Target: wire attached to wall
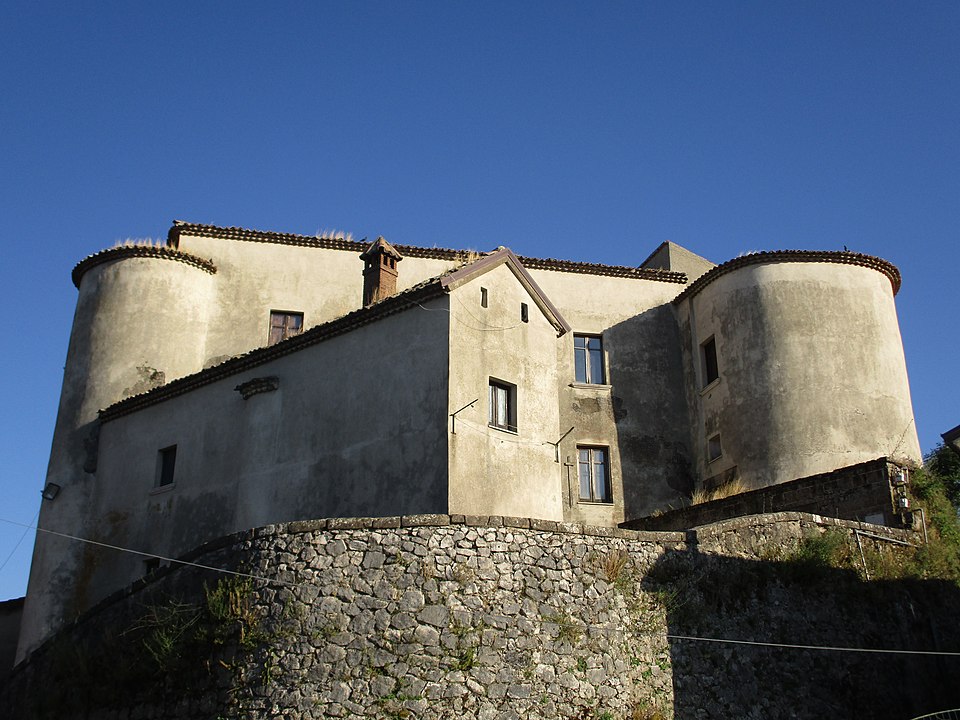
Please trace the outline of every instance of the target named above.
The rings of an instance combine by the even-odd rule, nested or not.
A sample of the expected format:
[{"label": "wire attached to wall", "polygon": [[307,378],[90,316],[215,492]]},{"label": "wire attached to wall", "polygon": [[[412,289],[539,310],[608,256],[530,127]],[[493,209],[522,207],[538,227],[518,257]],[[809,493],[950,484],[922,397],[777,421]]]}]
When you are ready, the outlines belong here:
[{"label": "wire attached to wall", "polygon": [[[955,657],[960,656],[960,652],[942,651],[908,650],[835,646],[823,646],[746,640],[669,634],[650,631],[641,633],[648,636],[659,635],[665,639],[694,642],[722,643],[787,649],[885,654],[898,654]],[[310,583],[293,583],[249,573],[244,573],[223,568],[176,559],[101,542],[33,526],[0,517],[0,522],[35,530],[67,539],[149,558],[230,575],[249,578],[271,584],[295,588],[317,587]],[[585,623],[583,627],[607,632],[614,631],[607,625]]]}]

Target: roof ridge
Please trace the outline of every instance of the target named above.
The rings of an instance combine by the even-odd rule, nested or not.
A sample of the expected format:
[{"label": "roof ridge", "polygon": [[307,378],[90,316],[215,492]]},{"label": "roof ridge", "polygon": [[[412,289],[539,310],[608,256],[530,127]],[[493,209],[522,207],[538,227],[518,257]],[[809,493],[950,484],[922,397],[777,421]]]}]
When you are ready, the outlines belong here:
[{"label": "roof ridge", "polygon": [[[354,251],[361,254],[370,244],[364,241],[352,241],[335,238],[320,238],[304,235],[193,223],[175,220],[168,233],[168,243],[176,248],[181,234],[200,233],[213,237],[259,242],[270,242],[308,247]],[[684,273],[630,266],[619,266],[558,259],[517,256],[525,267],[532,269],[600,275],[685,284],[688,280]],[[404,256],[434,259],[468,261],[477,251],[436,247],[430,248],[412,245],[394,244],[394,248]]]},{"label": "roof ridge", "polygon": [[894,296],[899,291],[902,281],[898,268],[890,262],[882,258],[852,251],[807,250],[775,250],[749,253],[719,264],[702,275],[677,295],[672,302],[675,304],[698,293],[701,289],[717,278],[734,270],[751,265],[782,262],[814,262],[856,265],[876,270],[886,276],[890,280]]}]

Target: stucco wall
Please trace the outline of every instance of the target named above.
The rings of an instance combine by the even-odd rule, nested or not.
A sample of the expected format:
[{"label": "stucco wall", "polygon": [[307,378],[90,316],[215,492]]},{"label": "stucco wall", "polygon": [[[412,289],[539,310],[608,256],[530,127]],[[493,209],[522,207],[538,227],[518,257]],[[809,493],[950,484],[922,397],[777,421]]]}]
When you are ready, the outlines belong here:
[{"label": "stucco wall", "polygon": [[[556,362],[560,423],[558,435],[575,428],[560,445],[561,458],[574,464],[564,466],[564,516],[567,520],[597,524],[614,524],[674,503],[691,486],[686,405],[683,391],[680,347],[674,313],[669,303],[683,287],[673,283],[536,270],[530,272],[574,329],[559,342]],[[611,452],[611,472],[614,493],[612,505],[579,503],[576,464],[578,444],[608,446]],[[606,385],[583,385],[575,383],[574,358],[574,334],[601,335],[606,359]]]},{"label": "stucco wall", "polygon": [[[94,266],[82,278],[66,361],[59,409],[46,481],[64,488],[55,502],[43,501],[39,518],[40,527],[80,535],[87,527],[92,508],[89,502],[96,462],[97,411],[124,397],[145,391],[167,380],[192,372],[200,366],[216,277],[191,265],[164,258],[131,257]],[[58,625],[64,613],[76,610],[62,599],[71,595],[75,572],[83,560],[77,544],[46,534],[37,534],[23,624],[28,645]]]},{"label": "stucco wall", "polygon": [[[446,298],[439,298],[418,308],[392,315],[242,373],[231,376],[102,424],[97,477],[85,490],[89,495],[86,517],[74,522],[70,531],[80,536],[167,557],[179,554],[211,538],[267,523],[317,517],[446,511],[447,325]],[[46,607],[51,623],[38,627],[46,631],[144,572],[143,558],[91,546],[65,545],[73,553],[61,562],[62,584]],[[174,485],[155,488],[159,449],[177,445]],[[233,388],[252,378],[270,376],[279,379],[279,390],[244,398]],[[77,488],[65,488],[51,506],[70,501]],[[25,650],[43,635],[26,638]]]},{"label": "stucco wall", "polygon": [[[557,520],[562,519],[560,471],[552,444],[558,439],[557,376],[556,353],[557,333],[506,264],[500,266],[450,292],[450,414],[477,399],[474,405],[456,415],[456,434],[450,434],[450,512],[478,514],[512,514]],[[516,433],[489,427],[489,385],[491,378],[515,386]],[[528,306],[528,322],[521,321],[521,303]],[[488,307],[481,306],[481,288],[486,288]]]},{"label": "stucco wall", "polygon": [[[358,252],[223,238],[211,238],[182,234],[179,240],[179,249],[212,260],[218,266],[217,294],[211,313],[205,361],[208,365],[219,358],[238,354],[267,344],[271,310],[303,312],[305,328],[316,326],[362,307],[362,263]],[[410,257],[398,263],[397,290],[401,291],[451,268],[455,262]]]},{"label": "stucco wall", "polygon": [[[691,426],[699,478],[703,480],[725,472],[737,473],[748,487],[758,487],[828,471],[883,456],[919,462],[921,457],[913,416],[903,353],[890,279],[874,269],[853,265],[801,262],[748,265],[720,276],[679,304],[680,332],[683,340],[687,395],[691,409]],[[713,335],[719,360],[719,380],[705,390],[700,345]],[[707,463],[706,439],[716,432],[721,433],[722,457]]]}]

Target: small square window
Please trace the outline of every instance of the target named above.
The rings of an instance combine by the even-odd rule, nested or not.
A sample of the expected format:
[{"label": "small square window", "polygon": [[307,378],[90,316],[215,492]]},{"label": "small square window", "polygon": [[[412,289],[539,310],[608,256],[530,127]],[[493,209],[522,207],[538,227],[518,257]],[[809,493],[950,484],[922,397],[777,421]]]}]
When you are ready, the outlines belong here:
[{"label": "small square window", "polygon": [[299,312],[271,311],[270,316],[270,328],[269,332],[268,345],[272,345],[302,332],[303,326],[303,313]]},{"label": "small square window", "polygon": [[605,384],[604,360],[601,336],[579,335],[574,335],[575,355],[575,379],[577,383],[592,384]]},{"label": "small square window", "polygon": [[148,575],[159,570],[160,566],[160,558],[149,558],[144,561],[144,575]]},{"label": "small square window", "polygon": [[585,502],[611,503],[612,499],[608,468],[608,450],[604,447],[590,447],[578,446],[579,500]]},{"label": "small square window", "polygon": [[701,345],[701,355],[704,380],[703,386],[705,387],[719,378],[718,361],[715,337],[712,336]]},{"label": "small square window", "polygon": [[158,453],[157,470],[155,482],[155,487],[160,487],[173,485],[177,451],[177,445],[161,449]]},{"label": "small square window", "polygon": [[722,456],[722,449],[720,436],[719,432],[709,438],[707,442],[707,456],[708,462],[714,461]]},{"label": "small square window", "polygon": [[494,428],[511,432],[517,432],[516,415],[516,386],[492,379],[489,384],[489,426]]}]

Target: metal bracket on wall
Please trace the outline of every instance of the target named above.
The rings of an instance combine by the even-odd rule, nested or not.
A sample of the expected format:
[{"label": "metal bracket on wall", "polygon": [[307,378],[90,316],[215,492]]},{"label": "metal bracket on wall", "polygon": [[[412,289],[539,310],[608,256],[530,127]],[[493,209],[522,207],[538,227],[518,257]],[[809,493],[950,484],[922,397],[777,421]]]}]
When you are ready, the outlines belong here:
[{"label": "metal bracket on wall", "polygon": [[480,398],[477,398],[466,405],[462,407],[456,411],[450,414],[451,420],[452,420],[451,431],[452,434],[456,434],[456,415],[462,411],[472,406],[478,402]]},{"label": "metal bracket on wall", "polygon": [[546,441],[550,444],[554,446],[555,450],[555,462],[560,464],[559,445],[575,428],[575,426],[571,426],[556,442],[552,442]]}]

